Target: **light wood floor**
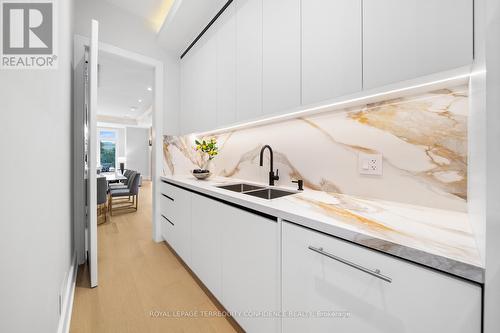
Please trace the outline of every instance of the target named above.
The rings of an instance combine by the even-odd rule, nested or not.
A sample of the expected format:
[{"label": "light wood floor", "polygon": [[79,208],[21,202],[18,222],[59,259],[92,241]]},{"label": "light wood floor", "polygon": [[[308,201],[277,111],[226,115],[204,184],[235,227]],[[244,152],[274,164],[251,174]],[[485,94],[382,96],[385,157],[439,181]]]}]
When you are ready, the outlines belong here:
[{"label": "light wood floor", "polygon": [[[70,332],[77,333],[83,332],[87,333],[166,332],[237,332],[242,330],[231,321],[223,317],[207,316],[206,312],[195,317],[166,317],[172,311],[219,311],[218,305],[204,290],[165,243],[156,243],[152,241],[151,219],[151,182],[144,182],[139,197],[139,212],[112,216],[109,221],[98,226],[98,262],[99,286],[93,289],[89,287],[87,266],[81,266],[78,273]],[[158,311],[159,317],[152,316],[150,311]]]}]

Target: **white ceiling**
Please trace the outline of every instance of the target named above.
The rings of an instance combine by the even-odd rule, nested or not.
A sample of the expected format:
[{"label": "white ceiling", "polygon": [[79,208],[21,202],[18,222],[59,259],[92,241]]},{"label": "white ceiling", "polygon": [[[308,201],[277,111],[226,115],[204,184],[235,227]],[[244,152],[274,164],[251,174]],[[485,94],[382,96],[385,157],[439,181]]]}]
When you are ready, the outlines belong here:
[{"label": "white ceiling", "polygon": [[151,24],[158,33],[158,41],[163,47],[176,53],[180,56],[182,53],[225,4],[229,0],[105,0],[113,5],[131,13],[144,19]]},{"label": "white ceiling", "polygon": [[165,20],[165,22],[159,33],[159,41],[164,48],[176,52],[180,55],[189,45],[225,4],[228,0],[175,0]]},{"label": "white ceiling", "polygon": [[174,0],[105,0],[108,2],[118,7],[135,15],[139,16],[143,18],[152,24],[156,31],[158,31],[162,24]]},{"label": "white ceiling", "polygon": [[[154,88],[153,84],[154,72],[153,68],[118,56],[100,52],[99,57],[98,102],[98,116],[110,118],[122,118],[123,120],[139,122],[143,118],[150,112],[150,108],[152,104],[153,91],[148,91],[148,87]],[[136,108],[134,111],[130,108]]]},{"label": "white ceiling", "polygon": [[129,12],[144,18],[149,19],[152,15],[162,4],[163,0],[139,0],[141,1],[135,0],[105,0],[108,2]]}]

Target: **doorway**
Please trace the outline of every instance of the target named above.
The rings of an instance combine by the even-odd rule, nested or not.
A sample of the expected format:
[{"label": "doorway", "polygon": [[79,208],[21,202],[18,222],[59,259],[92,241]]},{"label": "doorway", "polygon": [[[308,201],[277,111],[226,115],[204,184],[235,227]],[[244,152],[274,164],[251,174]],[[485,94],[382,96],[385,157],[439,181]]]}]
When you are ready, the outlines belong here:
[{"label": "doorway", "polygon": [[[156,184],[161,174],[163,161],[162,147],[163,117],[163,65],[160,61],[104,43],[98,43],[98,72],[105,73],[106,69],[104,58],[108,57],[108,63],[134,63],[140,67],[149,68],[152,77],[151,84],[143,87],[146,94],[142,97],[127,93],[135,99],[137,104],[145,103],[149,95],[150,105],[145,111],[134,105],[128,105],[129,116],[114,118],[122,118],[121,123],[108,114],[94,114],[95,123],[89,123],[89,129],[93,126],[95,135],[90,139],[96,143],[94,154],[100,165],[102,172],[102,150],[106,150],[105,168],[107,172],[119,172],[122,165],[126,169],[143,168],[141,181],[150,182],[151,196],[150,214],[146,214],[149,220],[153,240],[157,242],[161,240],[158,224],[159,223],[157,203],[159,199]],[[84,52],[91,42],[88,38],[81,36],[75,36],[74,50],[75,108],[74,120],[75,126],[74,153],[74,169],[75,173],[74,182],[74,230],[75,248],[78,265],[85,264],[92,251],[89,247],[89,215],[95,213],[89,207],[86,192],[87,176],[92,172],[100,172],[87,167],[87,158],[85,154],[85,147],[89,145],[84,134],[88,129],[81,125],[93,118],[87,116],[85,112],[85,95],[84,88],[85,84],[87,59]],[[146,137],[140,144],[147,147],[145,153],[147,159],[143,166],[134,166],[135,162],[122,155],[126,150],[126,133],[120,141],[120,132],[127,127],[132,128],[131,133],[144,132]],[[101,149],[101,141],[97,134],[99,127],[106,131],[115,133],[114,140],[105,139]],[[107,85],[103,75],[98,74],[98,85]],[[96,276],[93,287],[98,285]],[[113,147],[115,158],[113,167]],[[130,113],[137,115],[132,117]],[[109,136],[108,132],[103,136]],[[101,60],[104,65],[101,67]]]}]

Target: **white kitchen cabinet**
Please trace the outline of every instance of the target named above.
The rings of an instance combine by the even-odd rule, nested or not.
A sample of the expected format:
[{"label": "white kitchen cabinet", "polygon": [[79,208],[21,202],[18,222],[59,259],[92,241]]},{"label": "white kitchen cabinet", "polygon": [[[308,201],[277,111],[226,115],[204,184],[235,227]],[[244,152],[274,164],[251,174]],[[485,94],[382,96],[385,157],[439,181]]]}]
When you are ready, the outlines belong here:
[{"label": "white kitchen cabinet", "polygon": [[277,313],[280,309],[280,233],[279,226],[276,220],[265,217],[233,207],[224,205],[222,216],[222,302],[228,310],[251,315],[235,316],[235,319],[246,332],[280,332],[280,319],[275,316],[259,316],[259,312],[264,313]]},{"label": "white kitchen cabinet", "polygon": [[160,209],[162,225],[162,234],[164,238],[182,259],[189,265],[191,261],[191,196],[189,192],[161,181],[160,186]]},{"label": "white kitchen cabinet", "polygon": [[195,84],[193,67],[192,54],[188,53],[180,62],[180,109],[179,120],[180,134],[190,133],[194,131],[194,109],[195,93],[194,84]]},{"label": "white kitchen cabinet", "polygon": [[265,0],[263,3],[263,57],[263,77],[262,81],[263,87],[263,113],[268,114],[277,113],[293,109],[301,104],[301,21],[301,0]]},{"label": "white kitchen cabinet", "polygon": [[197,132],[212,129],[216,126],[216,66],[217,54],[216,41],[213,36],[214,30],[209,30],[192,48],[181,61],[181,104],[180,125],[182,134]]},{"label": "white kitchen cabinet", "polygon": [[161,234],[163,238],[172,249],[174,248],[175,238],[175,231],[173,222],[169,218],[162,214],[161,217]]},{"label": "white kitchen cabinet", "polygon": [[[165,238],[176,248],[184,247],[190,251],[190,259],[185,261],[203,283],[227,310],[242,313],[234,318],[247,332],[280,332],[281,321],[277,316],[267,317],[258,315],[272,312],[277,313],[280,309],[280,290],[281,286],[280,273],[280,229],[276,220],[243,210],[204,196],[171,186],[165,191],[173,200],[166,198],[168,205],[175,206],[171,225],[168,218],[164,229],[168,231],[177,227],[177,216],[182,215],[184,219],[190,219],[190,238],[181,238],[166,234]],[[171,216],[162,210],[162,215]],[[189,201],[189,206],[181,203]]]},{"label": "white kitchen cabinet", "polygon": [[216,45],[217,49],[216,70],[216,78],[217,82],[216,87],[216,118],[218,127],[236,122],[236,27],[235,4],[231,3],[218,19],[216,23]]},{"label": "white kitchen cabinet", "polygon": [[235,2],[236,18],[236,113],[238,121],[246,120],[262,116],[262,12],[263,0],[239,0]]},{"label": "white kitchen cabinet", "polygon": [[364,88],[371,88],[451,69],[466,65],[471,64],[473,59],[473,0],[363,0],[363,50]]},{"label": "white kitchen cabinet", "polygon": [[309,0],[302,3],[302,104],[306,105],[349,94],[362,90],[362,31],[361,0]]},{"label": "white kitchen cabinet", "polygon": [[[177,203],[174,203],[174,191],[172,186],[165,184],[165,186],[161,186],[160,189],[161,193],[160,198],[160,203],[161,225],[161,229],[163,238],[173,249],[177,248],[177,236],[176,238],[177,230],[175,227],[174,221],[176,220],[176,211]],[[162,187],[168,188],[169,191],[163,190],[162,191]]]},{"label": "white kitchen cabinet", "polygon": [[189,192],[175,187],[175,205],[176,205],[174,222],[175,234],[175,250],[185,263],[189,265],[191,261],[191,196]]},{"label": "white kitchen cabinet", "polygon": [[227,219],[226,212],[222,203],[213,200],[197,194],[191,193],[192,203],[191,238],[191,268],[198,277],[217,299],[221,300],[222,290],[222,284],[221,235],[221,221]]},{"label": "white kitchen cabinet", "polygon": [[194,104],[194,117],[193,121],[195,125],[194,131],[203,131],[215,128],[216,124],[216,66],[217,54],[216,41],[214,37],[215,32],[213,29],[207,31],[205,35],[201,38],[193,49],[195,62],[194,67],[194,85],[195,89]]},{"label": "white kitchen cabinet", "polygon": [[[292,311],[296,314],[318,314],[318,311],[326,311],[322,315],[346,312],[350,314],[348,318],[292,317],[283,319],[283,332],[329,332],[356,333],[360,332],[381,333],[417,333],[428,332],[479,333],[481,329],[481,289],[478,285],[431,270],[366,248],[289,223],[283,223],[283,311]],[[392,279],[390,283],[324,255],[310,250],[309,246],[322,249],[327,253],[334,255],[371,270],[379,269],[380,273]]]}]

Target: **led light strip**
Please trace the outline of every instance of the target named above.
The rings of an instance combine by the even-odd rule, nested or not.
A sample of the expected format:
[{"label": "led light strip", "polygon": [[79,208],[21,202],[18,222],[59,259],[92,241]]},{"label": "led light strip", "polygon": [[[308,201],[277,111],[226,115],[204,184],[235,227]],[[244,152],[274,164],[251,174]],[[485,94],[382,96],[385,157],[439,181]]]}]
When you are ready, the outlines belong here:
[{"label": "led light strip", "polygon": [[481,71],[471,72],[467,70],[468,72],[442,79],[435,80],[407,86],[400,88],[384,91],[328,104],[312,107],[297,111],[280,115],[273,116],[243,123],[207,131],[197,133],[185,134],[196,137],[211,135],[247,128],[259,126],[285,120],[293,119],[305,116],[329,111],[333,111],[351,106],[360,105],[365,104],[374,100],[393,95],[400,95],[407,92],[412,92],[424,88],[431,88],[444,85],[456,85],[462,83],[472,76],[485,73],[485,71]]}]

